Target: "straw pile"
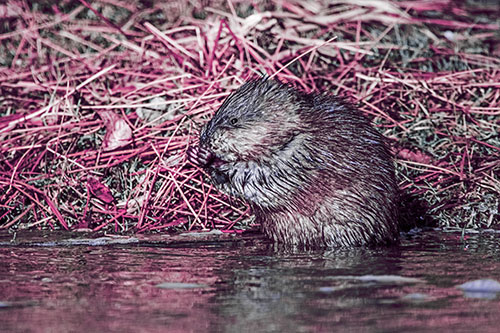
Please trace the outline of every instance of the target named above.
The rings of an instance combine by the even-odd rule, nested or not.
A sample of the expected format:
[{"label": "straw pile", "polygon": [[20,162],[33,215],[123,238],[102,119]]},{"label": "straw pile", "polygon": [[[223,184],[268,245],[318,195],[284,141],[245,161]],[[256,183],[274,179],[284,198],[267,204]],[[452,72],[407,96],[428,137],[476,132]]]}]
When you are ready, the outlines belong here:
[{"label": "straw pile", "polygon": [[[204,181],[202,171],[185,160],[185,150],[197,141],[198,131],[232,90],[249,78],[281,70],[276,77],[306,91],[325,90],[356,103],[393,143],[402,189],[426,202],[429,214],[442,226],[465,227],[493,227],[499,224],[500,171],[500,62],[499,7],[495,2],[350,0],[312,2],[303,0],[253,1],[167,1],[82,0],[78,1],[42,2],[10,1],[0,6],[0,228],[14,230],[30,228],[107,231],[200,230],[216,228],[235,232],[252,224],[250,213],[243,203],[222,195]],[[284,65],[304,54],[288,67]],[[323,42],[336,36],[327,46]]]}]

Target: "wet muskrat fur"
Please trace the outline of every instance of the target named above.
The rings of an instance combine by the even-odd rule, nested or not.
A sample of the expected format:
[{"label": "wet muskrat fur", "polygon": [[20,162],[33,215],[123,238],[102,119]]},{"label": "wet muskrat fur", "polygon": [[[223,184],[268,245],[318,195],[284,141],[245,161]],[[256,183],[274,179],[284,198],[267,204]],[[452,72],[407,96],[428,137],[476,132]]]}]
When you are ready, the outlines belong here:
[{"label": "wet muskrat fur", "polygon": [[264,78],[247,82],[226,99],[214,116],[201,131],[199,146],[188,151],[190,160],[204,168],[211,175],[211,181],[224,193],[244,199],[251,207],[265,234],[278,243],[309,248],[370,245],[391,243],[397,240],[398,230],[398,194],[392,157],[383,137],[357,109],[334,97],[323,94],[306,94],[273,79]]}]

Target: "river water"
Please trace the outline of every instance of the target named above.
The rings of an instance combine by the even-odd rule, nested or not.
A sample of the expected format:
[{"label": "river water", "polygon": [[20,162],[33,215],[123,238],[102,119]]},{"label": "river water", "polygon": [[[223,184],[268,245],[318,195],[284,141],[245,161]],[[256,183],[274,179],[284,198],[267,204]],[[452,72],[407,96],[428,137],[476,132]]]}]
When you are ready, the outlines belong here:
[{"label": "river water", "polygon": [[[500,330],[500,298],[493,282],[484,279],[500,280],[500,235],[493,233],[464,235],[457,233],[432,230],[404,236],[400,245],[386,248],[316,251],[293,253],[276,249],[259,235],[223,235],[179,237],[172,240],[167,236],[119,238],[104,237],[96,239],[52,233],[0,234],[0,331],[11,332],[319,332],[345,331],[362,332],[442,331],[465,332],[496,332]],[[464,290],[456,286],[478,279],[471,290]]]}]

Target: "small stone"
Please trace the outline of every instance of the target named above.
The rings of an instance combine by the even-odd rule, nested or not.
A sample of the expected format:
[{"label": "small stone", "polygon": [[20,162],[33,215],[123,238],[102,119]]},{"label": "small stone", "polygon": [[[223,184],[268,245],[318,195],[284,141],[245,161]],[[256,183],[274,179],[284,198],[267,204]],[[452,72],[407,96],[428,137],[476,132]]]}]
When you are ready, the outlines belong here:
[{"label": "small stone", "polygon": [[207,288],[208,286],[204,284],[191,283],[177,282],[166,282],[155,285],[157,288],[166,289],[192,289],[203,288]]},{"label": "small stone", "polygon": [[496,293],[500,292],[500,282],[497,281],[492,279],[479,279],[477,280],[469,281],[457,286],[457,288],[470,292],[485,292]]}]

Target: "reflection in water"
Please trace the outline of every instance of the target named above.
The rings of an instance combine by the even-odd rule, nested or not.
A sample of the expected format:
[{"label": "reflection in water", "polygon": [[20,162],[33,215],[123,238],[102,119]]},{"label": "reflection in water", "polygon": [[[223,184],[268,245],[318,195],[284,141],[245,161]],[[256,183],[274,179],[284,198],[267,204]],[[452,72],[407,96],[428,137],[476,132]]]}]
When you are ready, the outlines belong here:
[{"label": "reflection in water", "polygon": [[[183,331],[241,331],[246,332],[269,331],[331,331],[335,329],[363,331],[436,330],[494,329],[500,325],[497,310],[500,303],[495,293],[491,300],[467,298],[456,286],[471,280],[500,277],[498,238],[494,235],[470,238],[464,243],[454,233],[421,234],[405,241],[398,247],[297,253],[279,251],[260,239],[236,242],[190,243],[175,247],[142,242],[125,246],[58,246],[52,247],[0,246],[0,321],[4,331],[140,331],[144,332]],[[422,280],[407,280],[402,277]]]}]

